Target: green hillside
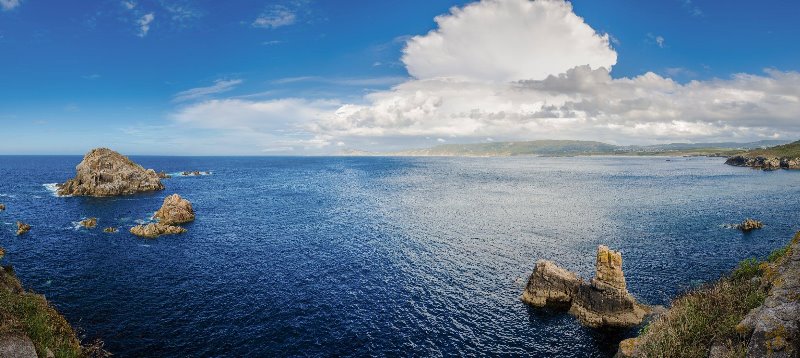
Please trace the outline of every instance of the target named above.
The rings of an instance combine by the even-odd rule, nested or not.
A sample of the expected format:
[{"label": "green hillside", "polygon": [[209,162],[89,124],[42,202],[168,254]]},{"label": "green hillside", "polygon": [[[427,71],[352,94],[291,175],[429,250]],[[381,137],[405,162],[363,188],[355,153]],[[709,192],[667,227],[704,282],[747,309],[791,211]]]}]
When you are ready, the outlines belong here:
[{"label": "green hillside", "polygon": [[777,146],[764,149],[758,149],[747,152],[742,154],[743,156],[748,157],[763,157],[796,158],[800,157],[800,140],[792,143]]}]

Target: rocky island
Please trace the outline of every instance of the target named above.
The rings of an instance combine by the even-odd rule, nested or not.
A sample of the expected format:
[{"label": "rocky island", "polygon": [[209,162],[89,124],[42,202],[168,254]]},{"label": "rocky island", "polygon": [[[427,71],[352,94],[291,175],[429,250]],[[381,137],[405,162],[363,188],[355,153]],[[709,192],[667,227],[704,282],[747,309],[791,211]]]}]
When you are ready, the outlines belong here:
[{"label": "rocky island", "polygon": [[105,148],[97,148],[88,152],[76,168],[76,176],[57,186],[57,194],[63,196],[93,196],[100,197],[124,195],[161,190],[165,189],[158,175],[153,169],[145,169],[128,158],[112,150]]},{"label": "rocky island", "polygon": [[193,221],[196,217],[191,203],[187,200],[182,198],[176,193],[165,198],[161,208],[152,216],[159,222],[142,225],[138,225],[131,228],[130,231],[134,235],[147,238],[154,238],[164,235],[179,234],[187,232],[186,229],[176,225]]},{"label": "rocky island", "polygon": [[592,327],[630,327],[640,324],[651,311],[650,307],[639,303],[628,293],[622,267],[622,259],[621,254],[601,245],[597,249],[595,277],[589,282],[547,260],[538,260],[522,295],[521,300],[535,307],[547,307],[564,308],[579,319],[582,324]]}]

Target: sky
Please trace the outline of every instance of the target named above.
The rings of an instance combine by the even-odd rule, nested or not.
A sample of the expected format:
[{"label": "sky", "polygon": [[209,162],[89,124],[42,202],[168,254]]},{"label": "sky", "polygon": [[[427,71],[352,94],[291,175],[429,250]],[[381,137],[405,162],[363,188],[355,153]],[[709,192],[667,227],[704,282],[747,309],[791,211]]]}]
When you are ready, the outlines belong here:
[{"label": "sky", "polygon": [[103,145],[127,154],[178,155],[312,155],[346,153],[351,150],[388,151],[456,143],[549,139],[597,140],[615,144],[650,144],[675,142],[752,141],[765,139],[800,140],[800,29],[796,22],[800,2],[788,0],[743,1],[677,0],[649,1],[621,0],[486,0],[472,1],[442,0],[364,1],[284,0],[189,1],[173,0],[88,0],[82,1],[0,0],[0,154],[79,154]]}]

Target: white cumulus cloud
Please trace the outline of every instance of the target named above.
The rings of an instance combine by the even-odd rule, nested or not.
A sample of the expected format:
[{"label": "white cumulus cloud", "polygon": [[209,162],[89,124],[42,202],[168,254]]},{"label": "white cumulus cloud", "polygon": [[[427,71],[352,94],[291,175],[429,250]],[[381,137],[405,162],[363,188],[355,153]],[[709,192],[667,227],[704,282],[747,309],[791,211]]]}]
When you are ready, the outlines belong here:
[{"label": "white cumulus cloud", "polygon": [[416,36],[407,41],[402,60],[411,75],[419,79],[427,79],[439,77],[453,77],[473,80],[508,81],[523,79],[542,79],[551,74],[558,74],[578,65],[588,65],[595,69],[602,67],[609,69],[616,63],[617,55],[609,44],[609,35],[598,33],[573,12],[571,4],[565,1],[537,0],[486,0],[458,8],[453,8],[449,14],[436,17],[438,28],[422,36]]}]

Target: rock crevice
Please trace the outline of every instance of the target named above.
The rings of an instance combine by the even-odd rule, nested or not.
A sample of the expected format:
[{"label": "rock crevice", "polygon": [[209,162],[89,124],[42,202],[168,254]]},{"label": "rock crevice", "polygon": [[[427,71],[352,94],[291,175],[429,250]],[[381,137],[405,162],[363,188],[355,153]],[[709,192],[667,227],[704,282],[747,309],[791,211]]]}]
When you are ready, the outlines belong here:
[{"label": "rock crevice", "polygon": [[621,254],[601,245],[597,251],[595,276],[589,282],[547,260],[541,260],[537,262],[521,298],[525,302],[536,307],[555,307],[568,309],[569,313],[577,317],[582,324],[592,327],[630,327],[640,324],[651,309],[647,306],[639,303],[628,293],[622,267],[622,259]]}]

